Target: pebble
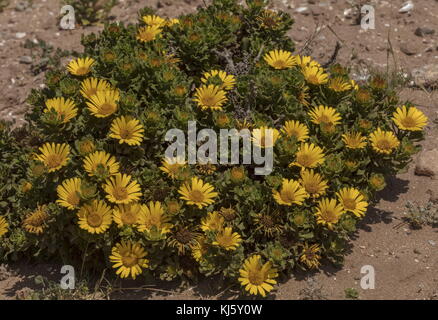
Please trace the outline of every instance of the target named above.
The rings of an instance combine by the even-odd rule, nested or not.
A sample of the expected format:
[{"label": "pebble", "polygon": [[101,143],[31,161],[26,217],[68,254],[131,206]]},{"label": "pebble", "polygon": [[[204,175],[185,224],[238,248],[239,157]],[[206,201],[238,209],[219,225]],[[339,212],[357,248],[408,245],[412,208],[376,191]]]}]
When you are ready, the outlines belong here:
[{"label": "pebble", "polygon": [[408,1],[404,3],[403,3],[402,7],[399,9],[399,13],[407,13],[411,11],[414,7],[414,5],[412,1]]},{"label": "pebble", "polygon": [[436,246],[436,242],[432,240],[428,240],[428,243],[433,246]]},{"label": "pebble", "polygon": [[[419,155],[417,159],[415,170],[416,175],[428,176],[435,180],[438,180],[438,162],[435,160],[438,159],[438,148],[430,150],[423,150]],[[434,80],[438,80],[438,73],[436,74],[437,78]]]},{"label": "pebble", "polygon": [[435,30],[427,27],[419,27],[415,30],[414,34],[420,37],[422,37],[426,35],[433,35],[435,32]]},{"label": "pebble", "polygon": [[26,35],[26,33],[24,32],[17,32],[15,35],[16,38],[21,39],[25,37]]},{"label": "pebble", "polygon": [[32,57],[28,56],[22,56],[19,58],[19,62],[23,64],[31,64],[33,60]]},{"label": "pebble", "polygon": [[23,11],[27,9],[29,5],[29,2],[27,1],[20,1],[16,4],[15,9],[15,10],[19,12]]}]

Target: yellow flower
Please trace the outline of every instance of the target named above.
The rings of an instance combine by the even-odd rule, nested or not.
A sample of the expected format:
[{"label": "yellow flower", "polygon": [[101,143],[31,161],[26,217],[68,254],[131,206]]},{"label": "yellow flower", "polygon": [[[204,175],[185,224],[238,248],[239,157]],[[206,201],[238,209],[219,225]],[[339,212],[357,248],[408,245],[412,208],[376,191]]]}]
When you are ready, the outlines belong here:
[{"label": "yellow flower", "polygon": [[319,147],[311,143],[303,143],[299,149],[296,154],[296,161],[290,164],[289,166],[298,166],[304,168],[314,168],[321,164],[325,161],[323,150]]},{"label": "yellow flower", "polygon": [[320,265],[320,261],[321,257],[319,254],[321,250],[321,248],[318,244],[314,244],[310,246],[306,243],[303,246],[301,254],[299,260],[310,268],[318,268]]},{"label": "yellow flower", "polygon": [[276,29],[279,25],[281,22],[281,18],[275,11],[269,10],[263,10],[262,13],[255,19],[260,22],[261,27],[268,29]]},{"label": "yellow flower", "polygon": [[86,57],[84,58],[79,58],[75,60],[70,61],[70,62],[67,67],[68,70],[72,75],[83,76],[87,74],[91,71],[91,67],[94,63],[96,61],[92,58]]},{"label": "yellow flower", "polygon": [[105,91],[98,91],[95,95],[91,96],[89,100],[86,103],[91,114],[98,118],[104,118],[109,116],[116,112],[118,108],[118,101],[120,97],[118,90],[107,90]]},{"label": "yellow flower", "polygon": [[61,185],[58,185],[57,190],[58,197],[59,199],[55,201],[62,206],[68,208],[66,209],[72,210],[76,209],[79,205],[81,200],[81,178],[74,178],[68,179],[63,181]]},{"label": "yellow flower", "polygon": [[0,216],[0,237],[1,237],[7,233],[8,231],[9,224],[7,222],[4,216]]},{"label": "yellow flower", "polygon": [[218,70],[211,70],[210,72],[206,72],[203,74],[203,78],[200,80],[205,84],[211,84],[219,86],[220,89],[228,90],[232,90],[234,88],[236,81],[234,75],[230,75],[225,72],[226,71]]},{"label": "yellow flower", "polygon": [[302,68],[302,72],[305,79],[308,83],[315,85],[319,85],[327,83],[328,79],[328,75],[324,72],[323,68],[321,68],[317,66],[307,66]]},{"label": "yellow flower", "polygon": [[296,55],[297,63],[301,68],[309,67],[313,67],[322,68],[320,64],[309,56],[306,56]]},{"label": "yellow flower", "polygon": [[372,174],[370,178],[369,179],[369,183],[372,188],[377,191],[381,191],[382,190],[386,187],[385,177],[381,174]]},{"label": "yellow flower", "polygon": [[374,150],[378,152],[378,153],[389,154],[396,148],[398,147],[400,143],[399,141],[391,131],[382,131],[379,127],[377,130],[372,133],[371,134],[369,139]]},{"label": "yellow flower", "polygon": [[320,224],[325,225],[331,230],[333,229],[333,225],[337,223],[344,212],[345,212],[343,206],[334,199],[330,199],[324,198],[318,202],[317,211],[316,210],[317,223]]},{"label": "yellow flower", "polygon": [[296,181],[292,180],[284,179],[283,180],[280,192],[276,190],[272,190],[274,198],[278,204],[290,206],[293,204],[302,205],[305,199],[309,196],[305,189]]},{"label": "yellow flower", "polygon": [[110,83],[105,80],[99,79],[92,77],[93,78],[88,78],[82,81],[81,85],[81,89],[80,92],[83,97],[89,100],[90,100],[93,95],[97,94],[97,92],[102,91],[106,91],[111,89],[111,87]]},{"label": "yellow flower", "polygon": [[46,108],[43,113],[48,113],[54,111],[57,115],[57,120],[66,123],[72,119],[77,116],[77,112],[78,110],[74,102],[70,99],[64,99],[65,98],[61,97],[50,99],[46,100]]},{"label": "yellow flower", "polygon": [[344,188],[337,192],[336,194],[340,203],[341,203],[345,210],[351,212],[359,218],[364,216],[368,205],[360,191],[354,188]]},{"label": "yellow flower", "polygon": [[337,77],[330,80],[327,87],[336,92],[341,92],[351,90],[352,87],[350,82],[346,81],[341,77]]},{"label": "yellow flower", "polygon": [[350,132],[342,135],[342,139],[345,144],[347,148],[354,149],[360,149],[364,148],[367,144],[367,139],[361,135],[361,133]]},{"label": "yellow flower", "polygon": [[48,170],[48,172],[53,172],[59,170],[61,167],[66,166],[69,159],[70,150],[70,146],[64,143],[60,144],[50,143],[46,143],[41,147],[39,149],[41,153],[40,155],[36,155],[36,159],[44,163],[45,166]]},{"label": "yellow flower", "polygon": [[200,237],[197,242],[197,243],[193,245],[192,250],[192,255],[195,260],[199,262],[200,262],[203,260],[205,255],[208,251],[208,249],[209,247],[205,237]]},{"label": "yellow flower", "polygon": [[170,177],[173,179],[177,177],[179,173],[182,168],[186,167],[186,162],[181,158],[176,157],[172,158],[166,158],[162,160],[162,165],[159,169],[164,172]]},{"label": "yellow flower", "polygon": [[138,29],[138,32],[136,36],[136,39],[142,42],[149,42],[154,40],[159,36],[162,31],[162,29],[158,26],[146,26]]},{"label": "yellow flower", "polygon": [[77,146],[78,150],[81,155],[85,155],[90,153],[94,151],[96,147],[93,141],[89,139],[85,139],[81,141],[79,141]]},{"label": "yellow flower", "polygon": [[141,232],[150,232],[154,231],[158,232],[163,235],[170,232],[173,225],[169,223],[170,219],[168,215],[164,211],[164,209],[160,201],[155,201],[157,202],[150,201],[148,206],[142,206],[139,218],[138,230]]},{"label": "yellow flower", "polygon": [[309,112],[309,116],[311,117],[311,121],[316,124],[336,125],[340,123],[341,117],[339,113],[334,108],[326,106],[320,105],[319,107],[315,107],[312,111]]},{"label": "yellow flower", "polygon": [[171,27],[175,25],[180,23],[180,20],[176,18],[172,18],[174,19],[168,19],[166,23],[166,26]]},{"label": "yellow flower", "polygon": [[202,110],[210,109],[213,110],[222,110],[222,106],[227,102],[226,92],[219,87],[214,85],[204,85],[196,89],[195,98],[193,99],[198,105]]},{"label": "yellow flower", "polygon": [[27,181],[26,181],[22,183],[21,187],[21,191],[24,193],[29,192],[31,189],[32,191],[33,186],[31,182]]},{"label": "yellow flower", "polygon": [[154,26],[163,27],[167,24],[166,20],[156,15],[147,15],[142,17],[143,22],[149,26]]},{"label": "yellow flower", "polygon": [[85,170],[89,176],[96,176],[100,178],[107,178],[118,173],[119,173],[119,164],[114,156],[112,156],[104,151],[95,151],[94,153],[90,154],[84,159],[83,164]]},{"label": "yellow flower", "polygon": [[278,275],[277,270],[273,268],[270,262],[266,262],[263,266],[262,264],[260,255],[255,255],[245,260],[243,267],[239,270],[240,276],[238,279],[242,286],[245,286],[245,290],[249,292],[250,294],[255,295],[259,294],[264,297],[273,289],[273,285],[277,283],[275,279]]},{"label": "yellow flower", "polygon": [[291,121],[287,121],[281,130],[287,137],[295,137],[297,141],[302,142],[303,142],[309,138],[309,131],[306,125],[303,124],[298,121],[292,120]]},{"label": "yellow flower", "polygon": [[87,231],[92,234],[99,234],[103,233],[111,226],[112,220],[112,211],[110,207],[104,201],[100,200],[93,200],[91,203],[83,205],[77,214],[79,219],[78,223],[80,228]]},{"label": "yellow flower", "polygon": [[201,227],[202,231],[206,232],[207,231],[219,231],[223,228],[224,222],[224,217],[221,215],[216,211],[208,213],[208,215],[201,220]]},{"label": "yellow flower", "polygon": [[414,107],[409,107],[409,109],[404,105],[398,108],[393,114],[393,118],[392,119],[397,126],[402,130],[415,131],[420,131],[427,125],[428,119],[421,111]]},{"label": "yellow flower", "polygon": [[126,226],[137,225],[139,221],[140,214],[142,207],[140,203],[134,203],[127,204],[120,204],[116,206],[113,210],[113,219],[119,228]]},{"label": "yellow flower", "polygon": [[269,148],[273,147],[276,141],[279,137],[280,136],[280,132],[276,129],[263,126],[260,128],[254,129],[252,132],[252,140],[256,146],[263,148]]},{"label": "yellow flower", "polygon": [[129,175],[125,174],[117,174],[114,176],[109,178],[106,183],[103,187],[107,195],[106,197],[110,202],[120,204],[127,204],[134,201],[138,201],[142,195],[141,189],[139,185],[136,180]]},{"label": "yellow flower", "polygon": [[128,117],[122,116],[113,120],[110,131],[111,131],[109,137],[119,140],[119,144],[125,143],[131,146],[139,146],[143,140],[144,135],[143,134],[144,130],[143,126],[139,120]]},{"label": "yellow flower", "polygon": [[147,253],[141,245],[142,244],[130,241],[123,241],[120,243],[116,244],[116,246],[112,248],[112,253],[109,260],[113,263],[113,268],[117,269],[116,274],[122,278],[126,278],[130,277],[134,279],[143,272],[142,268],[147,268],[149,261],[145,258]]},{"label": "yellow flower", "polygon": [[30,233],[37,234],[37,235],[43,233],[45,227],[45,223],[49,216],[47,212],[47,206],[43,205],[42,207],[38,205],[37,209],[26,216],[26,217],[23,221],[23,225],[24,229]]},{"label": "yellow flower", "polygon": [[300,172],[301,179],[299,181],[309,195],[314,198],[317,198],[324,194],[325,194],[327,187],[328,189],[327,181],[323,179],[321,175],[317,173],[315,173],[313,169],[309,170],[305,169]]},{"label": "yellow flower", "polygon": [[214,188],[210,183],[205,183],[200,179],[194,176],[191,180],[191,186],[187,183],[181,186],[178,192],[181,196],[180,198],[186,201],[188,205],[196,205],[200,210],[204,207],[214,203],[213,198],[217,197],[219,193],[214,192]]},{"label": "yellow flower", "polygon": [[297,62],[296,57],[292,55],[292,53],[287,51],[281,50],[273,50],[268,53],[264,56],[264,60],[271,66],[275,69],[279,70],[286,69],[290,68],[297,64]]},{"label": "yellow flower", "polygon": [[233,233],[232,228],[230,227],[225,227],[225,228],[218,232],[215,238],[215,241],[212,242],[212,245],[218,246],[228,251],[232,250],[236,250],[237,248],[240,244],[242,240],[240,235],[236,232]]}]

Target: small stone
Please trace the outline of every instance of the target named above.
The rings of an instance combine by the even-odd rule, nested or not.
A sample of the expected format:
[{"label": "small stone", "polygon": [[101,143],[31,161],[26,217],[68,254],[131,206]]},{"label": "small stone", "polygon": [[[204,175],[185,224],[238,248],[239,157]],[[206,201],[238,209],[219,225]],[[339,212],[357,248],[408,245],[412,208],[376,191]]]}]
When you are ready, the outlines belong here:
[{"label": "small stone", "polygon": [[21,39],[25,37],[26,35],[26,33],[24,32],[17,32],[15,35],[16,38]]},{"label": "small stone", "polygon": [[323,9],[317,6],[313,6],[311,9],[311,12],[313,16],[318,16],[323,14],[325,12],[322,10]]},{"label": "small stone", "polygon": [[436,242],[433,240],[428,240],[428,243],[433,246],[436,246]]},{"label": "small stone", "polygon": [[421,251],[415,248],[413,251],[415,254],[421,254]]},{"label": "small stone", "polygon": [[19,1],[16,5],[14,9],[19,12],[26,10],[29,6],[29,1]]},{"label": "small stone", "polygon": [[424,37],[426,35],[433,35],[435,32],[435,30],[427,27],[419,27],[415,30],[414,34],[420,37]]},{"label": "small stone", "polygon": [[416,46],[411,42],[403,42],[401,43],[400,44],[400,51],[407,55],[414,55],[418,53],[418,46]]},{"label": "small stone", "polygon": [[399,9],[399,13],[407,13],[411,11],[414,7],[414,5],[412,1],[408,1],[404,3],[403,3],[401,8]]},{"label": "small stone", "polygon": [[32,57],[28,56],[22,56],[19,58],[19,62],[23,64],[31,64],[33,60],[32,61]]},{"label": "small stone", "polygon": [[432,87],[438,85],[438,64],[429,64],[422,67],[413,69],[411,73],[414,80],[414,83],[418,86],[428,87]]},{"label": "small stone", "polygon": [[425,150],[420,153],[417,160],[415,170],[415,175],[426,176],[430,177],[434,180],[438,180],[438,149],[433,149],[431,150]]},{"label": "small stone", "polygon": [[300,13],[304,15],[308,15],[310,14],[309,9],[308,7],[298,7],[295,11],[296,13]]}]

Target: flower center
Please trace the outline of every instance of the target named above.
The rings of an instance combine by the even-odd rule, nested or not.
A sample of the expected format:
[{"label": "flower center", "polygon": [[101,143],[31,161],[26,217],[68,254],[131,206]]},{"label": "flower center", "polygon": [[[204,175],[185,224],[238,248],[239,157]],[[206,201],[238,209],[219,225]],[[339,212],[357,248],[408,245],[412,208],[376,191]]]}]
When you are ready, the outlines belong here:
[{"label": "flower center", "polygon": [[131,139],[132,137],[132,132],[130,130],[126,129],[120,129],[120,137],[123,139]]},{"label": "flower center", "polygon": [[78,205],[80,201],[80,197],[79,197],[77,192],[73,192],[75,193],[70,193],[67,198],[67,202],[73,206],[77,206]]},{"label": "flower center", "polygon": [[113,193],[114,196],[116,200],[124,200],[128,198],[128,192],[126,188],[124,187],[115,187]]},{"label": "flower center", "polygon": [[390,141],[389,141],[385,139],[381,139],[383,140],[379,140],[377,144],[378,148],[384,150],[390,150],[392,147]]},{"label": "flower center", "polygon": [[304,187],[308,193],[315,194],[319,192],[320,188],[319,189],[319,184],[316,182],[307,182]]},{"label": "flower center", "polygon": [[103,220],[101,215],[96,213],[92,213],[87,216],[87,221],[90,226],[95,228],[101,226]]},{"label": "flower center", "polygon": [[192,190],[190,194],[190,197],[192,201],[196,202],[200,202],[204,201],[204,197],[203,193],[199,190]]},{"label": "flower center", "polygon": [[47,166],[50,168],[55,168],[61,165],[62,161],[62,159],[61,155],[56,154],[52,154],[52,155],[47,156],[46,161]]},{"label": "flower center", "polygon": [[80,67],[76,70],[76,74],[80,75],[84,75],[88,73],[88,71],[89,71],[87,67]]},{"label": "flower center", "polygon": [[214,96],[204,96],[202,99],[203,104],[207,106],[211,106],[210,107],[215,105],[216,104],[216,100]]},{"label": "flower center", "polygon": [[312,165],[313,163],[313,159],[310,155],[306,154],[301,154],[297,156],[297,162],[301,165],[305,167],[308,167]]},{"label": "flower center", "polygon": [[123,224],[127,225],[131,225],[136,223],[137,221],[137,214],[132,211],[133,210],[129,210],[127,211],[126,211],[122,214],[121,219],[123,223]]},{"label": "flower center", "polygon": [[343,200],[343,204],[345,208],[351,210],[355,210],[356,208],[356,201],[353,199],[348,199],[348,198]]},{"label": "flower center", "polygon": [[411,117],[408,117],[404,118],[401,122],[405,127],[410,128],[416,127],[416,121]]},{"label": "flower center", "polygon": [[283,190],[280,195],[282,200],[287,203],[290,203],[296,200],[295,193],[291,191],[287,191]]},{"label": "flower center", "polygon": [[334,211],[332,210],[326,209],[326,210],[322,212],[323,219],[327,222],[331,222],[333,223],[337,222],[338,219]]},{"label": "flower center", "polygon": [[265,278],[263,274],[260,270],[257,270],[249,272],[248,277],[249,282],[254,285],[258,286],[263,284],[265,279]]},{"label": "flower center", "polygon": [[138,264],[138,259],[133,253],[129,253],[121,258],[122,262],[124,266],[129,268],[134,266]]},{"label": "flower center", "polygon": [[285,61],[283,60],[277,60],[273,62],[273,64],[274,68],[279,69],[283,69],[287,67],[287,65]]},{"label": "flower center", "polygon": [[103,103],[100,107],[100,113],[104,115],[108,115],[111,114],[115,110],[114,105],[113,105],[109,103]]}]

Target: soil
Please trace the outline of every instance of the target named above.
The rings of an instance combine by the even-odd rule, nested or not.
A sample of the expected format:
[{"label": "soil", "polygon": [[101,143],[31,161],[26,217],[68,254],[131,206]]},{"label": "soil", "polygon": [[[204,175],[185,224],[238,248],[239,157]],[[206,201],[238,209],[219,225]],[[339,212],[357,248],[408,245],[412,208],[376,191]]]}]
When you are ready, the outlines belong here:
[{"label": "soil", "polygon": [[[429,200],[428,189],[438,191],[438,181],[414,174],[414,164],[408,171],[391,179],[384,191],[380,192],[378,204],[368,212],[354,237],[342,268],[327,266],[312,274],[296,274],[279,285],[277,290],[271,297],[275,299],[346,299],[345,289],[350,288],[357,290],[360,299],[438,299],[438,230],[430,227],[414,230],[402,223],[407,200],[423,205]],[[437,148],[438,128],[432,121],[438,119],[438,106],[436,102],[436,91],[416,87],[410,76],[415,69],[427,65],[438,65],[438,1],[415,0],[414,9],[407,13],[398,13],[405,0],[389,1],[366,1],[374,6],[376,19],[375,30],[363,31],[356,21],[351,2],[359,5],[360,1],[304,1],[273,0],[271,6],[291,13],[296,20],[290,35],[296,43],[296,52],[310,55],[324,63],[333,60],[349,66],[357,79],[364,79],[373,70],[399,70],[407,85],[400,93],[403,98],[411,101],[421,109],[431,120],[427,130],[427,137],[422,146],[428,149]],[[30,1],[11,0],[9,5],[0,14],[0,119],[15,120],[18,125],[24,121],[23,116],[28,107],[25,100],[31,89],[43,85],[45,73],[33,74],[31,68],[38,62],[29,49],[24,48],[25,40],[42,39],[56,48],[81,50],[80,43],[81,35],[101,30],[101,25],[65,31],[59,28],[60,1],[52,0]],[[114,293],[110,298],[119,299],[198,299],[239,298],[233,288],[220,292],[215,288],[214,281],[206,281],[195,287],[180,292],[170,284],[157,283],[152,287],[133,290],[139,283],[127,281],[122,283],[124,288],[132,288]],[[0,299],[13,299],[25,296],[26,288],[36,288],[33,278],[40,274],[55,280],[61,277],[58,266],[20,264],[0,265]],[[110,12],[113,21],[136,22],[138,9],[147,5],[156,8],[158,15],[172,17],[191,12],[204,4],[203,0],[163,0],[137,1],[119,0],[119,4]],[[371,265],[375,271],[375,289],[363,290],[360,285],[361,267]],[[335,54],[336,43],[341,46]],[[422,35],[418,28],[425,28]],[[30,56],[31,60],[22,56]]]}]

